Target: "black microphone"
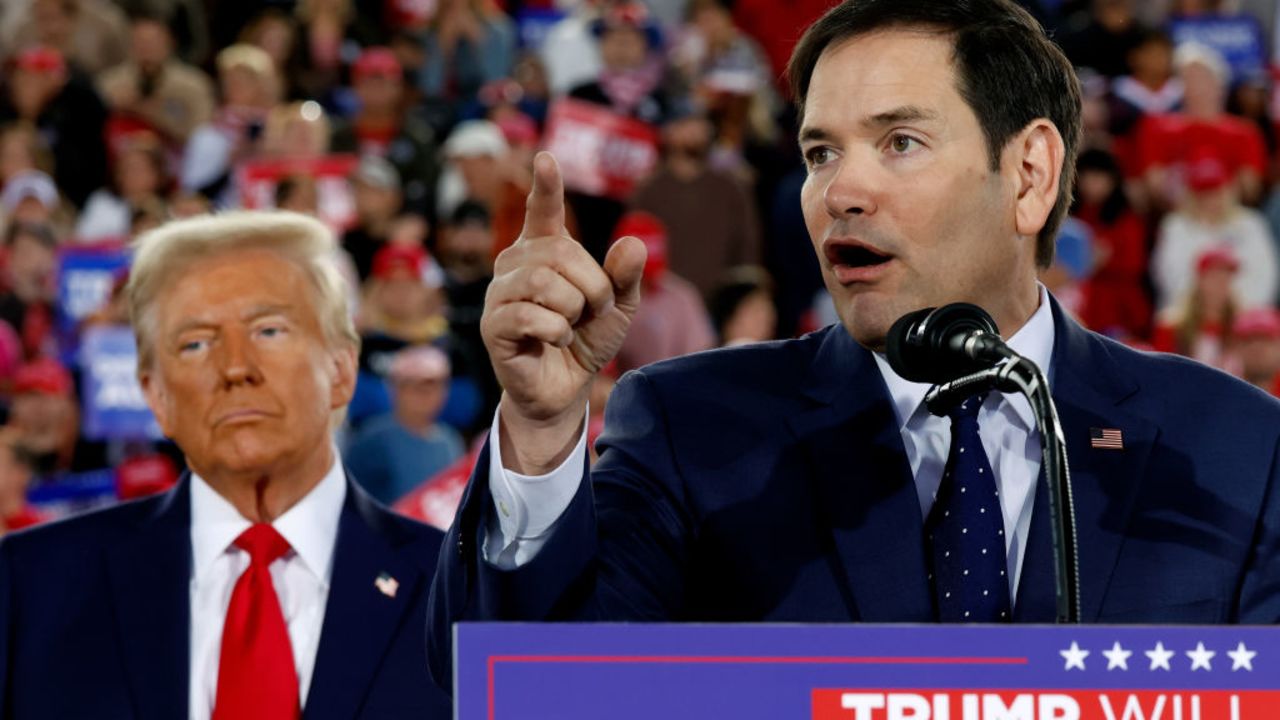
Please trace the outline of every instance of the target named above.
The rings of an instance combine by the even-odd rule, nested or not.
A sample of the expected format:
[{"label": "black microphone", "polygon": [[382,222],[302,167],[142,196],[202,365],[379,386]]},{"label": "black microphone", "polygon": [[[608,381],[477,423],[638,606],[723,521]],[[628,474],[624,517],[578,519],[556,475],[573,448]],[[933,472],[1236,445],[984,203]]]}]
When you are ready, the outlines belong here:
[{"label": "black microphone", "polygon": [[1000,337],[995,323],[989,314],[978,306],[967,303],[953,303],[937,308],[927,308],[906,314],[896,321],[889,331],[886,344],[886,355],[892,369],[900,376],[908,381],[941,384],[988,369],[1001,361],[1015,356]]}]

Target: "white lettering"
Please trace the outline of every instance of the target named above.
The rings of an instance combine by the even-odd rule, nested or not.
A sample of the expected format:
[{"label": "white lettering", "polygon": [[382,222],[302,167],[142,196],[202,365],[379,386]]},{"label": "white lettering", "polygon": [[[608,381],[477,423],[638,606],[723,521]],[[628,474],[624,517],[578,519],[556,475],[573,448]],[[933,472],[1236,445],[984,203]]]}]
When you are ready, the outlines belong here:
[{"label": "white lettering", "polygon": [[[1128,696],[1124,706],[1124,713],[1119,720],[1160,720],[1167,700],[1166,695],[1158,695],[1149,719],[1145,713],[1139,699],[1133,695]],[[1103,694],[1100,698],[1102,710],[1107,720],[1117,720],[1116,714],[1111,703],[1110,697]]]},{"label": "white lettering", "polygon": [[930,720],[930,706],[926,697],[920,695],[900,693],[896,693],[888,695],[887,712],[887,720]]},{"label": "white lettering", "polygon": [[1080,720],[1081,712],[1079,705],[1073,698],[1067,695],[1053,694],[1046,694],[1039,697],[1038,714],[1038,720]]},{"label": "white lettering", "polygon": [[1001,697],[995,694],[985,694],[983,698],[983,720],[1035,720],[1035,708],[1033,702],[1033,696],[1024,694],[1016,696],[1011,704],[1006,706]]},{"label": "white lettering", "polygon": [[885,694],[843,693],[841,699],[841,708],[854,710],[854,720],[873,720],[872,711],[885,708]]}]

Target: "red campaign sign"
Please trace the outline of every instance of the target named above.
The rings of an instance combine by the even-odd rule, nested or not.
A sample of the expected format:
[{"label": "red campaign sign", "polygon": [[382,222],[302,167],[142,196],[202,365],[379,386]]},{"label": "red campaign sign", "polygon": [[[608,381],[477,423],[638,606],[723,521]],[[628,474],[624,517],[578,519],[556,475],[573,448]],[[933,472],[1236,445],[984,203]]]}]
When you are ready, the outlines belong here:
[{"label": "red campaign sign", "polygon": [[554,154],[560,166],[566,188],[586,194],[624,200],[629,197],[637,183],[651,173],[658,161],[658,131],[649,124],[617,114],[602,106],[572,99],[562,99],[555,102],[549,110],[545,143],[546,149]]},{"label": "red campaign sign", "polygon": [[355,223],[355,204],[349,178],[358,163],[358,157],[351,154],[336,154],[315,158],[277,158],[245,161],[237,170],[242,206],[247,209],[274,208],[276,188],[280,181],[291,176],[309,176],[316,182],[318,216],[336,232],[342,232]]},{"label": "red campaign sign", "polygon": [[812,720],[1274,720],[1280,707],[1280,691],[1175,690],[1160,691],[1088,690],[985,690],[978,691],[909,689],[880,690],[858,689],[815,689],[812,696]]}]

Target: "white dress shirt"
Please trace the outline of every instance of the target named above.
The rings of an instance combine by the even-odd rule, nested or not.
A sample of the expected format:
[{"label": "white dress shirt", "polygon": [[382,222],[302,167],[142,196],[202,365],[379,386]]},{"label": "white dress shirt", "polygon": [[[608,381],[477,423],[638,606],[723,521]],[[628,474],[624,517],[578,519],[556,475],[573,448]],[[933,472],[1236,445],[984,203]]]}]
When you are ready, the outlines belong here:
[{"label": "white dress shirt", "polygon": [[[269,569],[285,620],[299,680],[300,702],[305,706],[327,603],[338,524],[347,489],[343,467],[336,460],[318,486],[271,524],[293,548],[270,565]],[[215,702],[223,626],[234,586],[249,564],[249,554],[232,544],[252,524],[199,476],[191,474],[191,536],[193,555],[193,573],[190,585],[190,650],[189,717],[193,720],[209,720]]]},{"label": "white dress shirt", "polygon": [[[496,411],[490,435],[490,486],[496,512],[486,531],[485,558],[498,568],[513,569],[530,561],[545,543],[579,487],[586,455],[585,428],[570,456],[550,474],[528,477],[505,469],[501,459],[498,417]],[[1011,599],[1015,598],[1034,502],[1034,492],[1041,464],[1041,447],[1031,407],[1023,396],[991,393],[979,413],[980,434],[1000,492],[1007,550]],[[887,386],[900,424],[900,429],[924,518],[928,516],[949,453],[950,419],[932,416],[922,402],[931,385],[909,382],[896,375],[881,354],[874,356]],[[1047,379],[1050,375],[1055,331],[1047,290],[1040,285],[1039,307],[1028,322],[1007,342],[1012,349],[1038,365]]]}]

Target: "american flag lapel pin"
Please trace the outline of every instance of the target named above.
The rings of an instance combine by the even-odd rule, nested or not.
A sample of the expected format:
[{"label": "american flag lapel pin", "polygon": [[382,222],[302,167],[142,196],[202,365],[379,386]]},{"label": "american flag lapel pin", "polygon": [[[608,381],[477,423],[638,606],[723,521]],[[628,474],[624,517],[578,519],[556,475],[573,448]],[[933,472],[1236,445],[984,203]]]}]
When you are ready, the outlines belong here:
[{"label": "american flag lapel pin", "polygon": [[386,572],[383,572],[376,578],[374,583],[376,588],[384,595],[389,598],[394,598],[397,592],[399,584],[397,580]]},{"label": "american flag lapel pin", "polygon": [[1109,428],[1090,428],[1090,439],[1091,447],[1095,449],[1103,449],[1120,450],[1124,449],[1123,436],[1121,429]]}]

